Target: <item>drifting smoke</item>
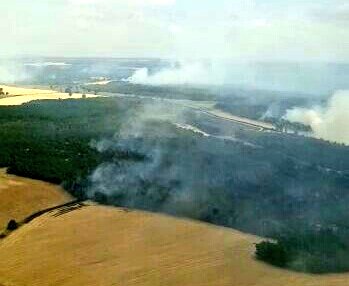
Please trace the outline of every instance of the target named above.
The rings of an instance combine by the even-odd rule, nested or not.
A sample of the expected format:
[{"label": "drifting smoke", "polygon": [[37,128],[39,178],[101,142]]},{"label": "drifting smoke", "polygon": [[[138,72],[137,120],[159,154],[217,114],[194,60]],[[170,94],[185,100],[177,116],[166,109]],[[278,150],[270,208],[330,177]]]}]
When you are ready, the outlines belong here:
[{"label": "drifting smoke", "polygon": [[225,76],[224,67],[219,64],[198,62],[190,63],[183,63],[182,61],[179,65],[164,69],[157,72],[152,75],[147,68],[143,68],[139,69],[130,77],[125,80],[126,81],[134,84],[155,85],[221,85],[225,83]]},{"label": "drifting smoke", "polygon": [[29,79],[29,76],[25,71],[22,66],[10,63],[0,63],[0,82],[3,83],[8,84],[12,84],[16,82],[25,80]]},{"label": "drifting smoke", "polygon": [[[345,70],[339,75],[334,68],[341,68],[335,65],[309,65],[305,64],[301,65],[289,64],[264,63],[223,61],[218,59],[213,59],[209,60],[184,60],[177,62],[173,62],[169,67],[158,70],[155,70],[146,66],[139,68],[130,76],[124,77],[123,81],[134,84],[153,85],[232,85],[249,89],[256,89],[274,91],[303,93],[315,96],[318,95],[324,95],[338,89],[347,89],[348,85],[348,81]],[[328,81],[324,81],[323,78],[328,78]]]},{"label": "drifting smoke", "polygon": [[337,91],[329,101],[327,107],[323,108],[319,107],[315,107],[311,109],[301,108],[295,108],[287,111],[285,118],[286,119],[292,122],[299,122],[311,126],[315,136],[317,137],[335,142],[349,144],[349,112],[348,114],[349,106],[349,91]]},{"label": "drifting smoke", "polygon": [[169,136],[165,132],[158,127],[158,135],[154,134],[151,129],[155,122],[175,122],[180,119],[180,112],[168,106],[165,108],[161,103],[156,104],[146,104],[133,116],[127,117],[119,131],[113,140],[105,140],[98,142],[94,142],[93,145],[99,152],[105,152],[109,150],[118,150],[136,153],[146,154],[146,157],[151,159],[145,161],[129,163],[128,162],[115,164],[113,163],[104,164],[98,167],[93,174],[91,178],[94,185],[93,193],[98,192],[108,195],[117,193],[124,196],[127,189],[127,204],[132,206],[137,203],[132,202],[138,197],[135,193],[131,194],[132,188],[137,192],[140,187],[141,181],[150,179],[155,180],[156,174],[160,174],[161,164],[163,160],[163,148],[158,145],[155,141],[153,145],[148,146],[142,142],[143,138],[150,136],[155,136],[158,138]]},{"label": "drifting smoke", "polygon": [[[234,212],[233,202],[228,192],[213,191],[215,184],[223,184],[225,178],[217,169],[217,175],[208,164],[204,164],[200,149],[207,150],[207,140],[211,140],[209,136],[204,136],[198,129],[192,130],[186,122],[186,109],[160,103],[146,105],[134,116],[129,116],[125,123],[114,139],[93,143],[94,147],[101,152],[116,151],[131,154],[143,154],[145,159],[139,160],[118,160],[100,165],[91,176],[92,187],[89,196],[98,200],[98,196],[104,196],[108,203],[130,207],[162,212],[199,219],[207,219],[231,226]],[[218,218],[217,211],[212,215],[213,208],[222,210]],[[211,173],[211,177],[196,171],[200,167],[205,174]],[[178,132],[188,132],[187,136],[181,137]]]},{"label": "drifting smoke", "polygon": [[[91,176],[87,196],[92,199],[102,203],[138,209],[142,209],[202,220],[221,225],[229,226],[263,235],[269,235],[284,229],[286,223],[283,218],[290,217],[296,223],[300,213],[304,214],[305,222],[311,226],[328,214],[308,207],[316,200],[318,204],[328,206],[328,199],[324,196],[314,196],[314,188],[321,194],[329,193],[329,189],[334,192],[342,193],[339,180],[328,180],[328,176],[341,177],[340,173],[328,173],[328,168],[321,168],[322,164],[328,167],[326,159],[305,151],[303,144],[294,144],[292,137],[280,144],[273,142],[287,138],[280,134],[259,133],[246,131],[240,132],[203,115],[164,101],[150,100],[142,103],[131,113],[122,117],[123,122],[120,130],[111,138],[91,143],[93,147],[103,154],[107,160],[96,168]],[[223,136],[212,125],[238,132],[232,137]],[[331,160],[330,169],[341,170],[342,160]],[[316,147],[319,142],[305,138],[304,143]],[[341,158],[331,151],[330,158]],[[258,145],[245,142],[249,140]],[[313,169],[312,165],[320,165]],[[332,201],[338,196],[334,195]]]}]

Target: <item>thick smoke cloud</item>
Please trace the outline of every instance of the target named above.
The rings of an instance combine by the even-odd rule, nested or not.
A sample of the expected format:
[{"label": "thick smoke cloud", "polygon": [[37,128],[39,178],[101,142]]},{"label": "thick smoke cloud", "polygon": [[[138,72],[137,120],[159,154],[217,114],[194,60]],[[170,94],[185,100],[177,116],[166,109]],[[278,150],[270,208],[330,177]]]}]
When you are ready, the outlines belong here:
[{"label": "thick smoke cloud", "polygon": [[339,91],[334,94],[329,101],[326,107],[315,107],[311,109],[301,108],[295,108],[287,111],[285,118],[286,119],[292,122],[299,122],[311,126],[316,137],[336,142],[349,144],[349,124],[348,126],[349,118],[349,90]]}]

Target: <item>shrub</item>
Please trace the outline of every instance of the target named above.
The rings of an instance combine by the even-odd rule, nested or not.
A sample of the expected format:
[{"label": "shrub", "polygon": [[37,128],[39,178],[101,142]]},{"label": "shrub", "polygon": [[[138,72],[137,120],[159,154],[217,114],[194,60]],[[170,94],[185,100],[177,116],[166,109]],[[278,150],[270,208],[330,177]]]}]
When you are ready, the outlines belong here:
[{"label": "shrub", "polygon": [[279,237],[277,242],[264,241],[256,245],[256,258],[263,261],[276,266],[283,267],[296,271],[316,274],[329,273],[339,273],[349,271],[349,247],[346,233],[337,234],[325,230],[320,231],[300,231],[292,233],[288,233],[282,237]]},{"label": "shrub", "polygon": [[14,220],[13,219],[9,221],[7,226],[7,230],[8,230],[12,231],[17,229],[18,227],[18,223]]},{"label": "shrub", "polygon": [[268,241],[264,241],[256,245],[256,255],[257,259],[267,262],[275,266],[281,267],[285,267],[288,261],[287,253],[286,250],[282,244]]}]

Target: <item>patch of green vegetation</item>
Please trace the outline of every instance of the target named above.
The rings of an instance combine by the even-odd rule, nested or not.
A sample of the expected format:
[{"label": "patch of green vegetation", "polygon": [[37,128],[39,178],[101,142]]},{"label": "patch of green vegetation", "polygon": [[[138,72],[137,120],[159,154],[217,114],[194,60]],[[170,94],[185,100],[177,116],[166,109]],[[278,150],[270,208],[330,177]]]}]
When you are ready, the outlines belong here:
[{"label": "patch of green vegetation", "polygon": [[296,232],[290,234],[284,235],[275,242],[269,241],[264,241],[256,245],[256,258],[260,260],[271,264],[275,266],[287,268],[295,271],[318,274],[329,273],[339,273],[349,271],[349,247],[347,239],[339,234],[328,230],[320,231]]},{"label": "patch of green vegetation", "polygon": [[216,92],[209,89],[208,87],[204,88],[203,87],[181,86],[170,85],[166,86],[153,86],[149,85],[133,84],[125,82],[112,82],[105,85],[91,85],[84,89],[88,92],[93,92],[97,93],[102,92],[115,93],[130,94],[146,96],[152,97],[156,96],[157,97],[175,99],[188,99],[198,101],[209,101],[216,100],[217,98]]},{"label": "patch of green vegetation", "polygon": [[288,260],[287,253],[285,247],[281,244],[268,241],[263,241],[263,242],[256,244],[256,255],[257,259],[267,262],[275,266],[281,267],[285,267]]},{"label": "patch of green vegetation", "polygon": [[291,122],[282,118],[281,119],[271,118],[266,118],[265,121],[272,123],[277,129],[282,131],[283,130],[288,131],[299,132],[303,132],[308,133],[312,132],[312,130],[311,126],[296,122]]}]

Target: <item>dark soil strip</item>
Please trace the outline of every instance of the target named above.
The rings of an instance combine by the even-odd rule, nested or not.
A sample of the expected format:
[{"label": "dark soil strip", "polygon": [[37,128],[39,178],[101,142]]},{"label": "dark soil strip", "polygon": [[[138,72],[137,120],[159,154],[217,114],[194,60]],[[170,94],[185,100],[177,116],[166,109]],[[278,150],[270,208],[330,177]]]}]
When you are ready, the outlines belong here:
[{"label": "dark soil strip", "polygon": [[86,205],[82,203],[78,203],[78,204],[66,207],[64,207],[60,209],[55,213],[51,216],[56,217],[57,217],[67,213],[72,212],[72,211],[77,210],[85,206],[86,206]]},{"label": "dark soil strip", "polygon": [[30,222],[36,218],[48,212],[49,212],[65,207],[69,207],[79,203],[82,203],[82,201],[77,199],[78,200],[76,200],[63,204],[53,207],[42,210],[39,211],[34,213],[27,217],[21,222],[25,224],[26,224]]},{"label": "dark soil strip", "polygon": [[[40,216],[53,211],[56,210],[60,210],[55,214],[52,216],[56,217],[62,215],[71,211],[73,211],[81,208],[87,205],[83,203],[83,200],[77,199],[67,203],[44,209],[36,212],[27,217],[20,222],[18,222],[18,227],[29,223]],[[6,238],[10,233],[14,231],[8,230],[7,230],[2,233],[0,233],[0,240]]]}]

